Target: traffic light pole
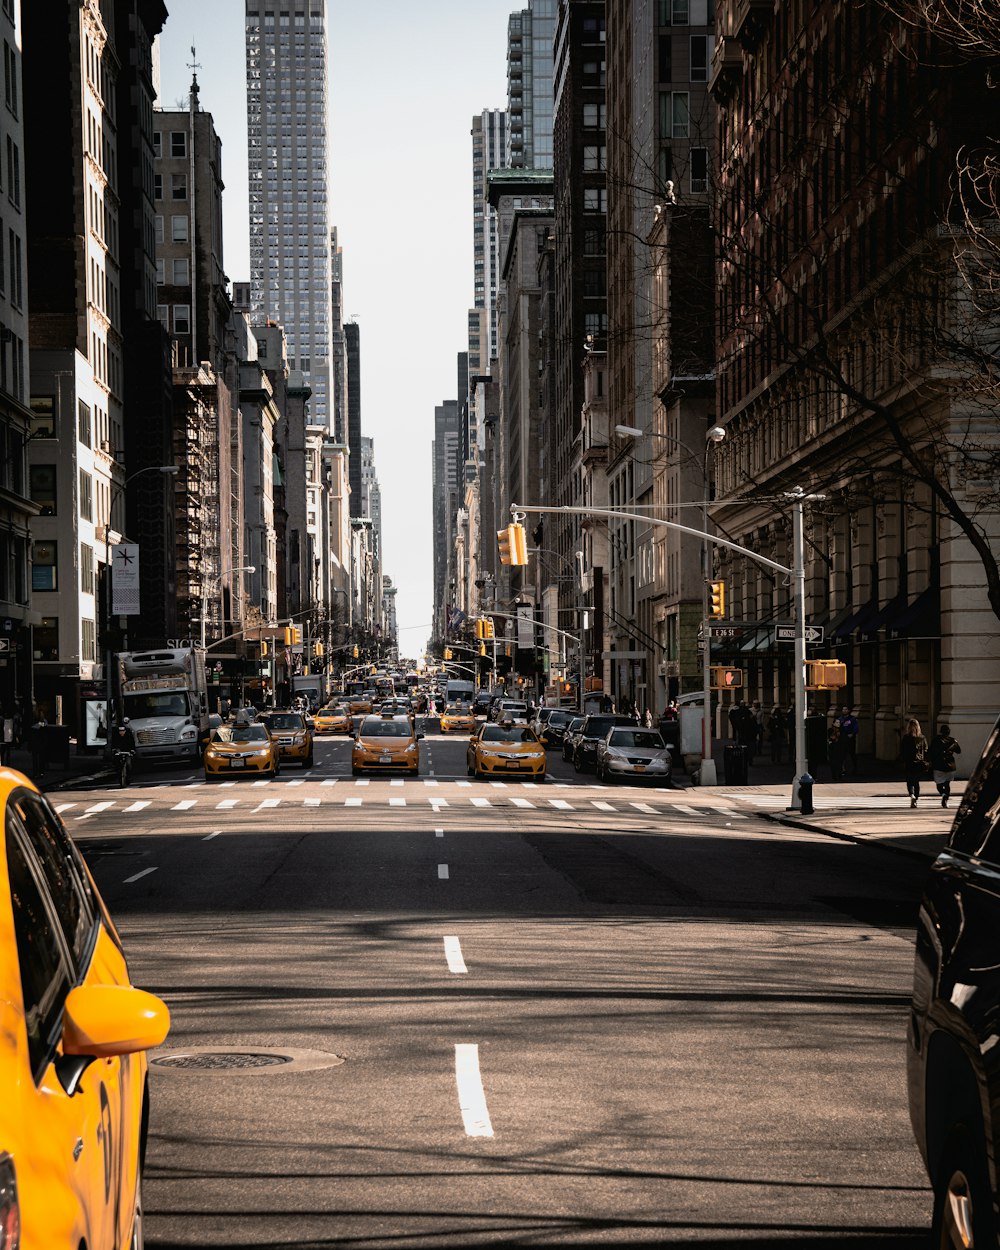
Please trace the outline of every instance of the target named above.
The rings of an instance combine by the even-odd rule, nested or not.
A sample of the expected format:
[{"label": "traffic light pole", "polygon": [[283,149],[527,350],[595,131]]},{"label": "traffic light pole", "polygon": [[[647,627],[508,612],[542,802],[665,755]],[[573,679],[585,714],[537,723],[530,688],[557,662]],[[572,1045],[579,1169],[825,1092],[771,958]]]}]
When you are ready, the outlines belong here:
[{"label": "traffic light pole", "polygon": [[[790,809],[797,810],[801,807],[800,781],[807,771],[805,732],[806,694],[806,636],[803,504],[806,499],[819,500],[826,496],[805,493],[800,487],[786,494],[791,504],[793,523],[793,567],[785,566],[735,542],[680,523],[624,510],[569,506],[510,505],[510,512],[516,521],[526,514],[556,513],[632,520],[689,534],[715,545],[730,549],[791,579],[794,623],[796,628],[794,678],[795,730],[795,776],[792,789]],[[710,666],[710,635],[705,633],[705,654],[706,706],[709,700]]]}]

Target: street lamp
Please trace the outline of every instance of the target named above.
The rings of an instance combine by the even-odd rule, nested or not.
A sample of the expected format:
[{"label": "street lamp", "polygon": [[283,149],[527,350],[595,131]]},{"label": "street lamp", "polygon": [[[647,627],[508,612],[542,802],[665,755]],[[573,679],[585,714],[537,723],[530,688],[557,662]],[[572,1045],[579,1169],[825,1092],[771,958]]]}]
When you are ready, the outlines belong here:
[{"label": "street lamp", "polygon": [[112,680],[111,623],[112,607],[112,569],[111,565],[110,540],[112,517],[116,500],[123,494],[129,482],[146,473],[154,472],[174,476],[180,471],[177,465],[162,465],[160,466],[148,466],[129,475],[117,486],[112,482],[109,498],[107,520],[105,526],[105,629],[106,636],[105,657],[106,742],[110,742],[113,697]]},{"label": "street lamp", "polygon": [[202,650],[206,650],[206,631],[208,604],[208,585],[219,585],[227,574],[233,574],[247,572],[252,573],[256,572],[256,566],[251,565],[232,568],[225,568],[215,577],[203,582],[201,604],[200,640]]},{"label": "street lamp", "polygon": [[[723,441],[727,434],[723,427],[716,425],[707,430],[704,453],[700,457],[680,439],[654,431],[649,432],[682,448],[696,463],[700,463],[703,477],[702,526],[703,634],[703,745],[701,769],[699,778],[702,785],[714,785],[718,782],[712,749],[711,684],[711,639],[709,617],[709,575],[710,571],[708,526],[709,518],[709,489],[708,460],[709,450]],[[638,438],[645,432],[634,426],[620,424],[615,427],[616,433],[623,437]]]}]

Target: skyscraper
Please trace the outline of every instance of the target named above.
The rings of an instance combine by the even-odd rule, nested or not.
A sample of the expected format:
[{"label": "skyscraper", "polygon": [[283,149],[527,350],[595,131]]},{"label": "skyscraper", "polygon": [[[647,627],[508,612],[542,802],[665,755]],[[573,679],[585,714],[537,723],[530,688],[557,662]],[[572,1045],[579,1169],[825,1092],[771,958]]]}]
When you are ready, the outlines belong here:
[{"label": "skyscraper", "polygon": [[327,172],[327,47],[324,0],[285,0],[279,12],[269,0],[246,0],[246,44],[251,284],[253,323],[275,320],[285,329],[290,367],[302,371],[312,392],[311,409],[314,423],[332,428],[330,365],[330,306],[331,272]]},{"label": "skyscraper", "polygon": [[556,0],[529,0],[529,7],[511,14],[508,23],[508,94],[507,165],[512,167],[551,168],[553,157],[553,45],[556,15]]},{"label": "skyscraper", "polygon": [[485,318],[470,314],[470,374],[487,373],[491,360],[497,356],[497,296],[499,283],[500,245],[497,214],[489,203],[487,178],[490,170],[504,167],[507,123],[507,111],[498,109],[487,109],[473,118],[471,131],[473,146],[474,266],[474,309],[485,309]]}]

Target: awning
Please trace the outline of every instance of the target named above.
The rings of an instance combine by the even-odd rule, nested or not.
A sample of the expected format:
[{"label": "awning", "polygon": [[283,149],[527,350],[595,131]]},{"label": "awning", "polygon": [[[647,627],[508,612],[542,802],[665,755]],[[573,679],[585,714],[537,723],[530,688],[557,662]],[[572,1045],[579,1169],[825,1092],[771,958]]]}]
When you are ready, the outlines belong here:
[{"label": "awning", "polygon": [[941,638],[940,605],[940,591],[938,586],[930,586],[913,599],[895,621],[891,628],[896,635],[910,638],[937,639]]},{"label": "awning", "polygon": [[830,636],[844,641],[850,640],[851,636],[859,629],[866,625],[870,618],[876,615],[878,611],[877,605],[874,599],[871,599],[860,608],[854,611],[835,628],[831,631]]},{"label": "awning", "polygon": [[897,622],[908,607],[908,598],[905,591],[897,594],[891,599],[869,620],[860,627],[860,631],[867,637],[872,637],[881,629],[894,630]]}]

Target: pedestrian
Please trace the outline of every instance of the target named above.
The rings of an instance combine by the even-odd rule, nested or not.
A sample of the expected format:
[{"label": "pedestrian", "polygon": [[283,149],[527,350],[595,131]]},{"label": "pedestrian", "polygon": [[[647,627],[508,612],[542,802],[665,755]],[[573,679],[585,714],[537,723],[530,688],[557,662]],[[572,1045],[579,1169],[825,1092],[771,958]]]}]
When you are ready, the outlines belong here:
[{"label": "pedestrian", "polygon": [[755,700],[752,705],[752,712],[755,724],[755,752],[759,754],[763,752],[765,733],[766,716],[759,701]]},{"label": "pedestrian", "polygon": [[37,710],[36,718],[31,728],[30,738],[32,757],[32,770],[35,775],[42,775],[45,771],[45,750],[43,736],[48,723],[43,709],[40,706]]},{"label": "pedestrian", "polygon": [[911,808],[916,808],[920,795],[920,782],[927,775],[928,767],[926,758],[927,752],[927,740],[923,734],[918,720],[912,718],[907,721],[901,741],[900,758],[903,765],[905,780]]},{"label": "pedestrian", "polygon": [[846,763],[850,763],[853,777],[857,777],[857,743],[859,731],[859,723],[856,717],[848,706],[844,705],[841,709],[839,718],[841,735],[844,745],[845,774],[846,772]]},{"label": "pedestrian", "polygon": [[829,729],[827,741],[827,757],[831,772],[831,781],[836,782],[843,781],[846,749],[839,720],[834,720]]},{"label": "pedestrian", "polygon": [[748,763],[753,762],[757,741],[757,723],[753,712],[749,706],[741,702],[738,709],[737,737],[740,744],[746,748],[749,756]]},{"label": "pedestrian", "polygon": [[783,748],[787,738],[786,718],[779,706],[775,704],[767,720],[767,730],[771,748],[771,762],[781,764]]},{"label": "pedestrian", "polygon": [[10,706],[3,709],[2,727],[0,725],[0,765],[5,767],[9,765],[14,744],[15,724],[13,710]]},{"label": "pedestrian", "polygon": [[653,724],[653,719],[651,710],[647,707],[644,717],[643,723],[647,729],[651,729]]},{"label": "pedestrian", "polygon": [[731,733],[731,738],[736,742],[740,741],[740,727],[744,706],[743,700],[739,699],[736,703],[730,706],[728,713],[728,717]]},{"label": "pedestrian", "polygon": [[956,755],[961,753],[961,747],[950,734],[950,726],[946,723],[940,723],[937,732],[928,749],[928,759],[933,772],[933,778],[938,792],[941,796],[941,807],[947,808],[950,797],[950,787],[956,773]]}]

